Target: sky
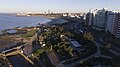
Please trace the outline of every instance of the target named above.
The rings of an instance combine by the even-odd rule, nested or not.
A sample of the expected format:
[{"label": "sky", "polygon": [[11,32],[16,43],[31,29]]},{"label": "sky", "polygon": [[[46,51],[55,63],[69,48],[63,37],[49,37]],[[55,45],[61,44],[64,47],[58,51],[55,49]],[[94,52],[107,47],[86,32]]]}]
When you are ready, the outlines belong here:
[{"label": "sky", "polygon": [[91,9],[99,9],[104,7],[109,9],[112,10],[120,10],[120,0],[0,0],[0,13],[9,13],[24,12],[44,12],[49,10],[49,8],[51,12],[88,12],[90,8]]}]

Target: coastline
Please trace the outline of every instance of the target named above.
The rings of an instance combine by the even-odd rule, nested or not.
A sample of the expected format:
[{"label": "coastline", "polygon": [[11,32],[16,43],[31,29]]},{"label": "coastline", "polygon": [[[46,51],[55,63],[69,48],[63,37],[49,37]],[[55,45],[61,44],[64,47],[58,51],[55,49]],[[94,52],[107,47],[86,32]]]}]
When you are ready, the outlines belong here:
[{"label": "coastline", "polygon": [[[1,20],[0,27],[0,36],[2,34],[2,30],[3,31],[16,28],[19,27],[29,27],[36,26],[40,24],[45,24],[51,21],[51,19],[49,18],[53,18],[55,17],[46,17],[48,16],[44,17],[40,16],[41,17],[37,16],[33,16],[27,17],[29,16],[23,16],[25,17],[21,16],[17,17],[16,14],[8,14],[4,13],[6,14],[2,14],[2,16],[0,16],[0,22]],[[8,19],[3,18],[5,17]]]},{"label": "coastline", "polygon": [[[0,35],[1,35],[5,32],[12,30],[15,30],[17,28],[25,28],[29,27],[27,28],[37,26],[45,24],[46,26],[47,24],[50,25],[57,24],[61,24],[66,22],[66,20],[60,18],[62,17],[59,15],[38,15],[24,16],[17,16],[16,14],[12,14],[8,16],[6,15],[8,14],[2,14],[5,15],[7,17],[14,17],[18,19],[16,22],[15,20],[15,23],[19,22],[19,24],[22,23],[22,24],[18,26],[19,25],[17,25],[13,27],[10,27],[6,28],[5,26],[5,30],[3,25],[3,28],[0,29]],[[29,22],[29,21],[26,22],[24,21],[22,22],[21,18],[30,18],[28,19],[27,20],[29,20],[30,19],[30,25]],[[38,21],[39,20],[35,21],[33,21],[34,20],[35,20],[35,18],[39,19],[37,18],[44,18],[40,20]],[[12,19],[8,19],[6,20],[11,20]],[[31,19],[33,20],[31,22]],[[12,21],[8,22],[10,23]],[[26,25],[27,22],[28,24]],[[34,18],[32,18],[32,17],[33,17]],[[19,19],[19,18],[20,18],[21,19]],[[25,25],[24,23],[25,22]],[[6,24],[6,23],[5,22],[5,24]]]},{"label": "coastline", "polygon": [[37,17],[39,17],[47,18],[48,19],[52,19],[59,18],[61,17],[49,16],[41,15]]}]

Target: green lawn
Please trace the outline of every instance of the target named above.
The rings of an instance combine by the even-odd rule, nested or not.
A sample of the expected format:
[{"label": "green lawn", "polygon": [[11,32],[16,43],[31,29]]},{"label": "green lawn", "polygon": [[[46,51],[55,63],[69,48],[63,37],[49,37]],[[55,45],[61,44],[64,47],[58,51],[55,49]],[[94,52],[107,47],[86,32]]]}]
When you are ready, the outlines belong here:
[{"label": "green lawn", "polygon": [[44,51],[45,50],[41,48],[37,50],[32,54],[37,57],[41,55],[39,54],[42,54]]},{"label": "green lawn", "polygon": [[32,30],[30,31],[25,34],[21,35],[21,38],[26,38],[34,36],[37,31],[38,30]]}]

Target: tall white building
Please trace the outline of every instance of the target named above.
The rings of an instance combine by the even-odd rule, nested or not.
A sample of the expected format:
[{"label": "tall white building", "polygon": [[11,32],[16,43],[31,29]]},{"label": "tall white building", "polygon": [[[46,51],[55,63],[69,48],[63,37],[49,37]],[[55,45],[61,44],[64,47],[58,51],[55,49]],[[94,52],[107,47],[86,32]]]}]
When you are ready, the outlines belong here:
[{"label": "tall white building", "polygon": [[95,10],[94,12],[94,16],[93,29],[101,31],[101,30],[105,30],[106,21],[107,17],[107,10],[103,8],[104,9],[99,10]]},{"label": "tall white building", "polygon": [[[87,13],[86,18],[86,24],[89,26],[93,25],[92,26],[92,28],[99,31],[103,30],[104,31],[109,32],[114,35],[116,35],[114,36],[119,38],[120,36],[120,12],[114,11],[109,11],[103,8],[104,9],[98,10],[96,10],[91,13],[92,12]],[[93,24],[91,24],[91,22],[93,19]],[[93,13],[93,17],[92,15]]]},{"label": "tall white building", "polygon": [[120,13],[117,13],[116,16],[114,26],[113,33],[116,37],[120,37]]},{"label": "tall white building", "polygon": [[111,34],[116,35],[114,36],[119,38],[120,36],[120,13],[116,11],[108,11],[107,18],[106,27],[105,31],[106,29],[106,32],[110,32]]},{"label": "tall white building", "polygon": [[112,33],[113,35],[114,33],[115,21],[117,12],[113,11],[108,11],[107,14],[107,19],[105,31],[108,32]]}]

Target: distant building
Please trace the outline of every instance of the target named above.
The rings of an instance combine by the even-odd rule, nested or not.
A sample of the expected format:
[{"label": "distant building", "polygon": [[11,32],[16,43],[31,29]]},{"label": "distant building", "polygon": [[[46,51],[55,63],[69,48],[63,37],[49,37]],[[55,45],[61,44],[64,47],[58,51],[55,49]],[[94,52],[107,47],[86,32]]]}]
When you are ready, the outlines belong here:
[{"label": "distant building", "polygon": [[117,13],[112,11],[108,11],[107,15],[107,19],[105,31],[108,32],[112,33],[113,34],[114,34],[114,30],[113,32],[115,25],[114,26],[115,22],[116,16]]},{"label": "distant building", "polygon": [[97,9],[91,12],[90,10],[86,15],[86,18],[85,25],[90,26],[92,26],[93,29],[100,31],[110,32],[112,34],[116,37],[120,37],[120,13],[117,11],[110,11],[106,9],[102,8],[104,9],[98,10]]},{"label": "distant building", "polygon": [[52,19],[52,21],[48,22],[48,24],[53,25],[62,24],[67,22],[67,21],[63,19],[55,18],[56,19]]},{"label": "distant building", "polygon": [[68,16],[68,13],[63,13],[62,16],[64,17]]},{"label": "distant building", "polygon": [[93,14],[91,10],[86,14],[85,25],[87,26],[91,26],[93,23]]},{"label": "distant building", "polygon": [[120,13],[117,13],[116,16],[114,26],[113,33],[116,37],[120,37]]},{"label": "distant building", "polygon": [[108,11],[107,19],[105,31],[108,32],[109,32],[114,35],[116,36],[114,37],[120,37],[120,13],[115,11]]},{"label": "distant building", "polygon": [[101,31],[101,30],[105,30],[105,28],[107,17],[107,10],[103,8],[102,10],[95,10],[94,13],[94,18],[93,29]]}]

